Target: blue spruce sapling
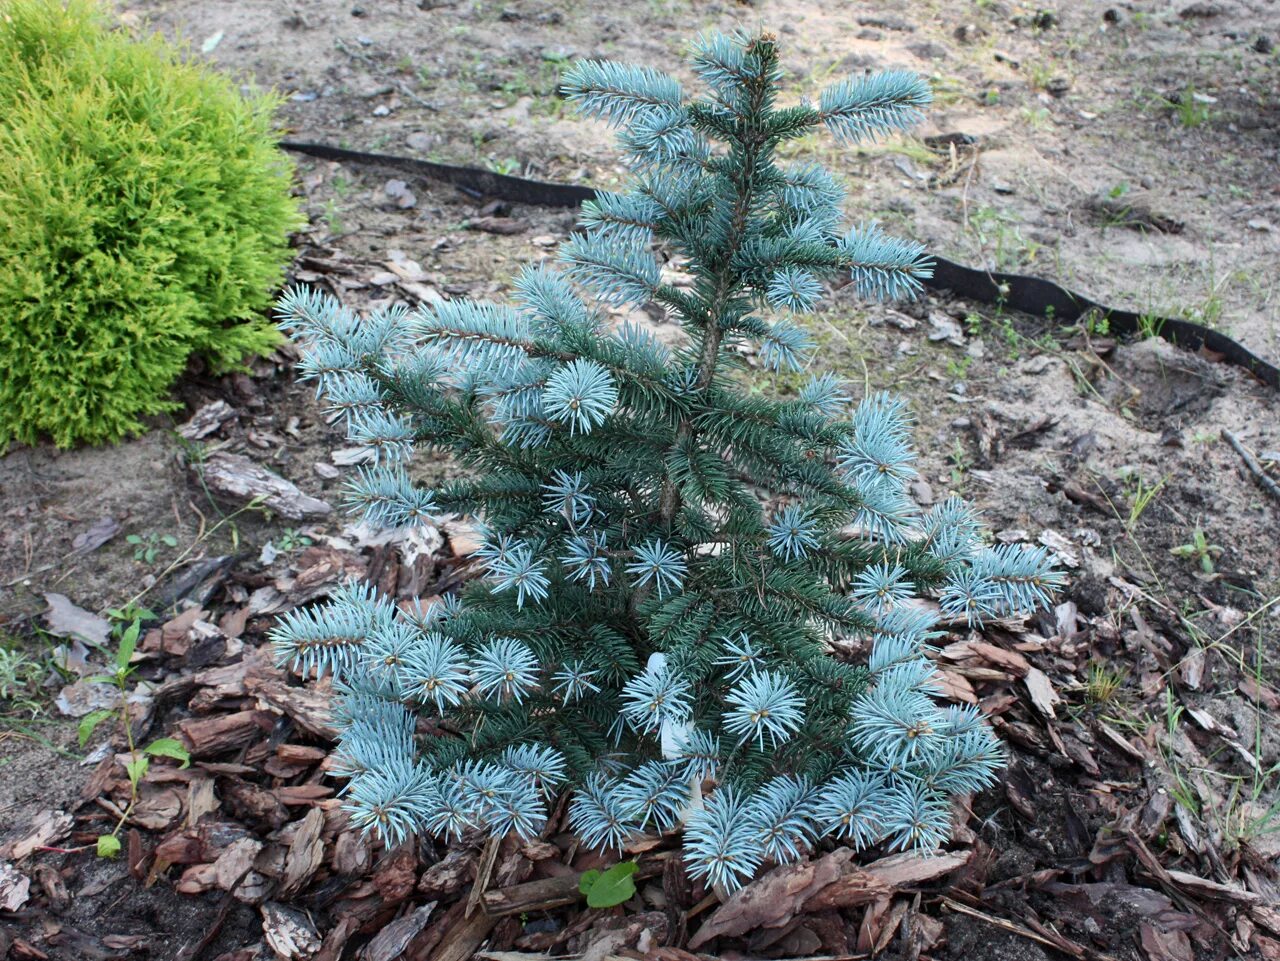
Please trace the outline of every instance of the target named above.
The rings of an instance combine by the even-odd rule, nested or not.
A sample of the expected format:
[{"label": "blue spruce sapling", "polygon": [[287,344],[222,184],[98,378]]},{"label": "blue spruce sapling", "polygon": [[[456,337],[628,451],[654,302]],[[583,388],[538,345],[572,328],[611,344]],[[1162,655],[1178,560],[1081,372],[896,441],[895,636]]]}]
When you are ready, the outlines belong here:
[{"label": "blue spruce sapling", "polygon": [[[919,77],[897,72],[854,77],[824,89],[817,104],[779,105],[776,40],[762,35],[700,38],[690,64],[710,92],[690,101],[676,80],[650,68],[589,60],[567,72],[564,91],[581,112],[618,128],[634,180],[629,193],[601,193],[583,208],[582,231],[561,245],[558,269],[541,262],[520,273],[514,305],[457,300],[358,316],[333,299],[294,289],[279,304],[284,324],[307,348],[302,367],[351,438],[376,458],[350,485],[351,503],[380,525],[414,525],[461,512],[483,519],[482,576],[456,597],[406,612],[364,587],[346,586],[321,607],[286,616],[273,636],[281,658],[309,672],[334,674],[347,808],[357,824],[395,843],[411,835],[538,835],[557,792],[572,790],[568,823],[588,847],[619,850],[638,832],[682,832],[689,874],[731,891],[768,863],[794,862],[822,838],[864,847],[934,848],[948,839],[950,797],[989,784],[1001,764],[1001,748],[975,709],[940,705],[926,652],[943,618],[976,622],[1044,606],[1059,580],[1043,550],[985,546],[974,514],[956,498],[921,513],[906,494],[914,463],[906,405],[879,393],[854,406],[832,374],[811,375],[794,399],[748,392],[740,346],[753,344],[765,369],[801,371],[811,343],[794,318],[812,308],[827,277],[846,276],[867,298],[913,295],[930,268],[920,245],[886,236],[876,224],[841,228],[842,189],[819,165],[781,163],[778,146],[824,126],[842,142],[857,142],[910,125],[931,96]],[[685,342],[671,349],[637,326],[609,327],[597,305],[657,305],[684,328]],[[449,454],[470,473],[429,493],[410,484],[405,463],[421,448]],[[683,255],[692,285],[665,283],[655,249]],[[868,639],[866,665],[833,654],[832,639]]]}]

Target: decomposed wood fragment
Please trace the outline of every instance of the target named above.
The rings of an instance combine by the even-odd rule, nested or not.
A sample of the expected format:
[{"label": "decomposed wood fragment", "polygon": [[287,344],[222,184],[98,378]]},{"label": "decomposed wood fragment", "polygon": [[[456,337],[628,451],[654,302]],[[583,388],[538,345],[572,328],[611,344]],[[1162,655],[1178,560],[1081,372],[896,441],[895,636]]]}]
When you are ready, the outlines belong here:
[{"label": "decomposed wood fragment", "polygon": [[263,921],[263,931],[267,944],[281,961],[294,961],[309,958],[318,952],[321,946],[321,939],[306,914],[299,910],[274,902],[265,902],[260,908]]},{"label": "decomposed wood fragment", "polygon": [[271,729],[275,719],[268,712],[251,710],[207,718],[182,720],[178,727],[190,746],[190,752],[193,757],[207,757],[224,753],[246,746],[256,740]]},{"label": "decomposed wood fragment", "polygon": [[1024,677],[1032,669],[1030,664],[1022,654],[982,641],[969,641],[968,646],[970,652],[980,657],[999,668],[1007,671],[1017,677]]},{"label": "decomposed wood fragment", "polygon": [[331,741],[337,739],[338,732],[332,723],[330,700],[325,692],[311,687],[290,687],[281,676],[274,676],[252,673],[245,676],[245,687],[248,693],[255,695],[261,703],[289,717],[310,734]]},{"label": "decomposed wood fragment", "polygon": [[201,463],[202,482],[212,492],[237,500],[251,501],[257,498],[262,505],[291,520],[300,520],[332,513],[332,507],[325,501],[306,495],[292,483],[246,457],[217,451]]},{"label": "decomposed wood fragment", "polygon": [[809,909],[808,904],[817,894],[842,880],[854,852],[844,847],[816,861],[809,861],[777,867],[752,884],[734,893],[705,921],[689,943],[690,948],[695,949],[717,937],[733,936],[766,928],[782,928],[798,914]]},{"label": "decomposed wood fragment", "polygon": [[310,880],[324,860],[324,847],[321,836],[325,821],[323,812],[313,807],[303,819],[290,844],[285,863],[285,870],[280,891],[282,895],[290,895],[300,891],[303,885]]},{"label": "decomposed wood fragment", "polygon": [[482,900],[485,914],[497,918],[524,912],[531,912],[569,905],[579,900],[579,874],[535,880],[504,889],[485,891]]},{"label": "decomposed wood fragment", "polygon": [[404,954],[410,943],[423,930],[430,919],[437,903],[432,901],[393,921],[381,930],[365,947],[360,955],[361,961],[396,961]]},{"label": "decomposed wood fragment", "polygon": [[1061,698],[1056,691],[1048,677],[1037,668],[1031,667],[1025,675],[1024,681],[1033,703],[1038,710],[1047,717],[1052,718],[1056,717],[1054,706],[1061,702]]},{"label": "decomposed wood fragment", "polygon": [[[349,877],[362,876],[368,869],[372,862],[372,851],[369,841],[361,833],[354,831],[345,831],[337,836],[334,845],[331,864],[334,871],[340,876]],[[423,890],[420,883],[419,890]],[[427,877],[424,873],[423,880]]]}]

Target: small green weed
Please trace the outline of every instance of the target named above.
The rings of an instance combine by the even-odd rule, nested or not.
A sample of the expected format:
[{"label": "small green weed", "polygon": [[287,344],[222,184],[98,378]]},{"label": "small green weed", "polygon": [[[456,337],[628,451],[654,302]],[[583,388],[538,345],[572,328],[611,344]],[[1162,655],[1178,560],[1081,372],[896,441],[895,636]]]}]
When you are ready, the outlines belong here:
[{"label": "small green weed", "polygon": [[1101,705],[1111,703],[1120,689],[1126,676],[1126,672],[1121,669],[1112,669],[1101,663],[1093,662],[1089,667],[1086,685],[1086,698],[1089,703]]},{"label": "small green weed", "polygon": [[40,679],[44,672],[44,665],[15,647],[0,647],[0,714],[23,714],[33,716],[39,714],[42,709],[38,695]]},{"label": "small green weed", "polygon": [[1202,571],[1207,574],[1212,574],[1215,570],[1215,562],[1223,552],[1223,548],[1208,541],[1207,536],[1198,524],[1192,531],[1190,542],[1171,548],[1169,553],[1178,558],[1197,561]]},{"label": "small green weed", "polygon": [[1163,478],[1153,485],[1147,483],[1142,476],[1136,473],[1130,476],[1127,492],[1129,503],[1129,512],[1125,523],[1126,529],[1131,535],[1143,514],[1167,483],[1168,477]]},{"label": "small green weed", "polygon": [[136,534],[131,534],[126,537],[126,542],[135,548],[134,555],[135,560],[141,561],[149,565],[154,563],[164,547],[175,549],[178,545],[178,539],[172,535],[166,534],[160,535],[155,532],[149,532],[144,535]]},{"label": "small green weed", "polygon": [[109,718],[116,718],[127,743],[130,759],[124,764],[130,785],[130,800],[111,833],[98,836],[94,846],[99,857],[114,857],[121,849],[120,832],[139,800],[139,787],[149,769],[151,757],[166,757],[178,760],[183,768],[190,765],[190,755],[180,742],[172,738],[159,738],[140,748],[135,743],[128,706],[129,681],[135,670],[130,664],[141,632],[141,620],[135,619],[126,627],[116,629],[117,645],[114,656],[115,666],[113,673],[89,677],[90,682],[114,685],[119,692],[118,707],[94,711],[83,718],[78,726],[78,740],[81,748],[85,747],[96,729]]},{"label": "small green weed", "polygon": [[273,540],[273,544],[281,553],[288,553],[298,549],[312,546],[313,539],[294,528],[286,528],[278,538]]},{"label": "small green weed", "polygon": [[1198,95],[1193,82],[1188,82],[1187,86],[1177,94],[1170,98],[1163,98],[1166,105],[1172,108],[1181,126],[1189,129],[1193,129],[1203,125],[1211,119],[1210,101],[1206,101],[1203,95]]}]

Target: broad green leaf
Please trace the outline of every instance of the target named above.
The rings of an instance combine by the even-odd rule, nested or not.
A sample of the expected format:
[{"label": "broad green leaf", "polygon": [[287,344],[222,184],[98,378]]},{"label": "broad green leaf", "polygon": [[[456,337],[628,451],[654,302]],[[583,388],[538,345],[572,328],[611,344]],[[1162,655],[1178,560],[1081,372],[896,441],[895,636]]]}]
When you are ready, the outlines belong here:
[{"label": "broad green leaf", "polygon": [[636,891],[633,876],[639,867],[635,862],[623,862],[610,868],[595,878],[586,892],[588,906],[595,908],[609,908],[623,903],[635,895]]},{"label": "broad green leaf", "polygon": [[181,768],[189,767],[191,758],[189,753],[183,744],[174,738],[160,738],[145,747],[144,752],[150,755],[172,758],[181,762]]},{"label": "broad green leaf", "polygon": [[145,776],[149,768],[149,758],[144,755],[142,755],[125,763],[125,768],[131,782],[135,789]]},{"label": "broad green leaf", "polygon": [[579,885],[579,891],[584,895],[588,895],[592,887],[599,878],[602,872],[596,869],[591,869],[586,871],[581,875]]},{"label": "broad green leaf", "polygon": [[117,856],[121,849],[121,841],[114,835],[108,834],[97,837],[96,853],[100,858],[111,858]]},{"label": "broad green leaf", "polygon": [[116,660],[117,666],[122,670],[127,668],[136,647],[141,627],[141,622],[135,619],[123,633],[121,638],[120,645],[117,651]]},{"label": "broad green leaf", "polygon": [[85,715],[81,720],[78,726],[78,739],[80,748],[84,748],[98,725],[115,713],[110,709],[100,709]]}]

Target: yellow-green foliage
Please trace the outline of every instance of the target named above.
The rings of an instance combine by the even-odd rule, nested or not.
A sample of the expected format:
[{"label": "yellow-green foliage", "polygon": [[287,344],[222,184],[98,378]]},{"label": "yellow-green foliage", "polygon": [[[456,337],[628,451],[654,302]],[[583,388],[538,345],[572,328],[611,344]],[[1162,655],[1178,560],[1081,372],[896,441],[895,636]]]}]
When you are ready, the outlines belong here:
[{"label": "yellow-green foliage", "polygon": [[290,195],[291,169],[276,146],[272,131],[273,97],[243,98],[232,83],[207,68],[187,62],[159,37],[137,38],[111,27],[106,12],[91,0],[0,0],[0,363],[0,448],[15,440],[31,443],[46,435],[59,445],[116,440],[143,427],[138,418],[173,408],[168,390],[194,353],[218,370],[233,367],[249,355],[269,351],[278,341],[264,311],[288,261],[287,234],[300,224],[297,203]]}]

